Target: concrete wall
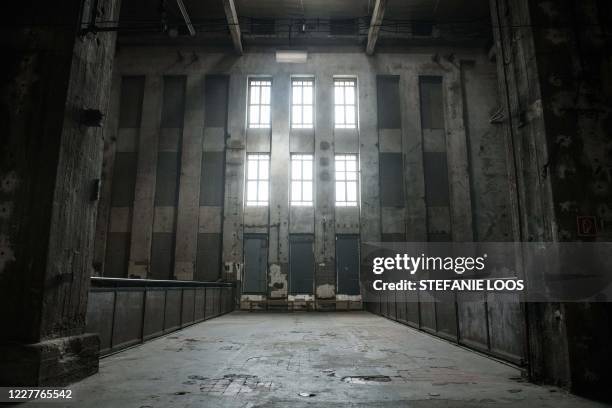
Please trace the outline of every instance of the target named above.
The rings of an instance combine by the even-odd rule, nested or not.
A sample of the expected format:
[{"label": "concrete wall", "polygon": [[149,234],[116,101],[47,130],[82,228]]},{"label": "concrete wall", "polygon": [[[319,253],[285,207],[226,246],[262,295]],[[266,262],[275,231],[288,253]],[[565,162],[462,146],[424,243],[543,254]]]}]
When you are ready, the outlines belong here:
[{"label": "concrete wall", "polygon": [[[121,83],[134,76],[145,77],[142,119],[134,133],[140,133],[137,156],[136,192],[131,224],[118,221],[132,210],[108,211],[98,226],[100,232],[121,224],[132,233],[131,245],[122,270],[123,276],[152,277],[150,229],[156,227],[151,200],[155,193],[155,162],[164,130],[159,124],[163,77],[179,74],[187,78],[185,119],[179,192],[179,229],[176,237],[174,278],[193,279],[199,263],[210,262],[210,256],[197,257],[192,247],[195,237],[192,225],[200,225],[200,232],[222,233],[222,265],[217,275],[207,274],[207,279],[222,278],[240,281],[243,268],[242,235],[260,232],[269,236],[267,294],[242,298],[245,308],[262,301],[287,307],[288,295],[289,234],[314,234],[315,278],[314,296],[301,298],[320,309],[359,306],[360,296],[349,298],[336,293],[335,234],[358,234],[362,242],[388,240],[425,241],[436,233],[458,241],[513,239],[508,182],[503,140],[498,137],[499,127],[488,122],[498,106],[495,66],[481,49],[420,49],[410,54],[381,54],[369,58],[360,50],[310,52],[307,64],[276,64],[273,52],[252,52],[239,58],[195,48],[123,47],[116,57],[113,115],[121,115]],[[269,207],[244,207],[245,155],[250,152],[271,153],[271,191]],[[315,208],[289,206],[288,164],[291,153],[315,153]],[[334,207],[334,155],[340,153],[359,154],[361,206],[354,208]],[[315,125],[313,130],[290,129],[289,114],[290,76],[306,74],[315,78]],[[358,79],[359,129],[333,129],[333,77],[346,74]],[[270,129],[246,129],[247,78],[262,74],[272,79],[272,125]],[[442,151],[447,162],[448,200],[445,207],[425,202],[424,153]],[[207,83],[212,74],[225,75],[229,82],[227,101],[215,97],[215,103],[227,106],[225,125],[209,125]],[[207,183],[223,183],[224,197],[221,207],[200,206],[198,213],[191,198]],[[224,179],[201,180],[201,173],[192,170],[211,159],[202,150],[225,152]],[[422,78],[433,77],[439,84],[435,108],[423,103]],[[118,155],[122,141],[109,140],[105,149],[109,157]],[[112,232],[100,235],[98,244],[112,250]],[[422,126],[422,111],[437,118],[437,123]],[[181,196],[191,203],[181,219]],[[105,256],[100,251],[97,262],[104,264]],[[188,148],[186,134],[191,134]]]},{"label": "concrete wall", "polygon": [[115,33],[85,34],[80,31],[80,11],[85,10],[84,22],[90,13],[109,20],[118,16],[119,2],[114,0],[97,1],[97,11],[92,12],[94,2],[70,0],[60,3],[33,1],[11,4],[12,9],[2,14],[14,16],[13,24],[3,27],[0,43],[5,60],[1,67],[0,96],[1,137],[0,150],[0,321],[3,328],[0,335],[0,384],[40,386],[65,384],[96,372],[98,368],[98,335],[84,332],[93,253],[98,191],[102,160],[103,130],[83,111],[94,110],[107,114],[116,37]]},{"label": "concrete wall", "polygon": [[[522,241],[609,241],[611,230],[610,216],[612,156],[610,138],[612,101],[610,39],[606,32],[612,20],[612,10],[608,2],[599,1],[491,0],[491,6],[496,36],[501,95],[504,99],[508,152],[513,154],[512,164],[517,185],[517,200],[513,205],[518,216],[517,230]],[[563,385],[579,393],[610,399],[607,387],[612,381],[609,368],[612,361],[609,345],[612,338],[610,302],[594,303],[545,303],[528,305],[530,370],[533,379]],[[595,227],[585,231],[579,227],[585,216]]]}]

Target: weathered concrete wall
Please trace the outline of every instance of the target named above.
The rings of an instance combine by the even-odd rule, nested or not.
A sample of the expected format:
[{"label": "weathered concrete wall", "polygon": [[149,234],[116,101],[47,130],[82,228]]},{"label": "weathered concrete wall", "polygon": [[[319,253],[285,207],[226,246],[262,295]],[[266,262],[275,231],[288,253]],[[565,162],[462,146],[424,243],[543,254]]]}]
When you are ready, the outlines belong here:
[{"label": "weathered concrete wall", "polygon": [[[506,100],[505,120],[507,124],[509,150],[514,156],[512,162],[516,169],[517,190],[516,211],[519,216],[518,232],[522,241],[608,241],[610,237],[610,204],[612,197],[610,169],[612,165],[610,130],[612,126],[610,37],[606,32],[612,20],[610,4],[600,1],[552,1],[538,0],[513,2],[492,0],[491,5],[496,37],[501,92]],[[612,381],[609,368],[612,363],[612,353],[608,345],[612,339],[611,312],[610,303],[582,304],[528,304],[529,320],[530,370],[534,379],[562,384],[577,392],[609,398],[608,386]],[[594,225],[590,231],[579,231],[579,219],[586,216]]]},{"label": "weathered concrete wall", "polygon": [[[70,382],[98,371],[98,340],[96,334],[84,334],[88,290],[92,267],[97,200],[103,150],[103,132],[86,121],[82,109],[93,109],[107,113],[115,45],[115,34],[79,35],[80,0],[59,3],[31,2],[14,6],[16,24],[2,30],[2,54],[9,57],[2,66],[2,124],[0,150],[0,282],[1,325],[6,328],[0,334],[0,382],[4,385],[56,385]],[[97,18],[114,19],[118,13],[118,1],[108,0],[98,2]],[[91,2],[85,2],[85,11],[90,10]]]},{"label": "weathered concrete wall", "polygon": [[[207,75],[221,74],[229,76],[227,136],[213,143],[214,129],[207,130],[206,119],[191,112],[182,133],[198,135],[204,122],[204,145],[225,152],[222,251],[224,273],[216,276],[241,280],[243,261],[242,234],[262,233],[269,236],[268,263],[268,293],[256,298],[287,302],[288,296],[289,234],[314,234],[315,278],[314,298],[319,308],[333,307],[340,294],[336,294],[335,234],[357,234],[363,242],[390,239],[427,240],[428,225],[443,225],[450,239],[473,240],[472,230],[481,231],[482,240],[511,239],[509,190],[503,140],[495,137],[499,129],[488,121],[497,97],[495,67],[481,50],[420,49],[411,54],[381,54],[368,58],[360,50],[311,52],[306,64],[277,64],[272,51],[255,52],[236,58],[198,48],[124,47],[117,56],[115,81],[132,76],[145,76],[148,84],[155,78],[171,75],[184,75],[196,85]],[[422,131],[419,77],[434,76],[441,80],[438,109],[443,112],[440,123],[436,125],[444,151],[448,153],[449,202],[446,213],[427,209],[424,199],[423,154],[435,140],[429,131]],[[271,153],[271,193],[269,207],[244,207],[245,154],[252,152]],[[288,164],[291,153],[312,153],[315,158],[315,206],[311,208],[289,206]],[[358,154],[360,159],[360,206],[356,208],[334,207],[334,154]],[[290,79],[292,75],[307,75],[315,78],[315,124],[312,130],[290,129],[289,118]],[[248,77],[263,74],[272,79],[272,129],[246,129],[246,100]],[[340,74],[358,79],[359,129],[335,129],[333,122],[333,78]],[[202,185],[197,174],[187,169],[208,159],[184,149],[179,197],[192,197]],[[192,230],[188,236],[177,235],[174,277],[190,280],[194,275],[188,272],[206,259],[189,257],[188,263],[178,257],[192,252]],[[384,171],[400,172],[391,180],[381,180],[381,154],[397,165]],[[188,87],[187,94],[200,105],[209,104],[200,88]],[[154,124],[158,122],[159,111],[143,109],[143,123]],[[200,207],[199,217],[215,218],[222,212]],[[131,252],[150,251],[152,245],[140,239]],[[181,215],[179,202],[179,221],[185,226],[197,221],[193,215]],[[202,144],[201,140],[191,139],[191,150]],[[144,223],[153,221],[141,219],[138,229],[148,230]],[[140,172],[141,182],[155,178]],[[146,257],[141,255],[144,271],[148,268]],[[396,193],[395,182],[405,187]],[[390,197],[381,201],[381,191]],[[472,205],[479,207],[475,215]],[[149,162],[149,172],[155,167]],[[423,137],[428,144],[423,148]]]}]

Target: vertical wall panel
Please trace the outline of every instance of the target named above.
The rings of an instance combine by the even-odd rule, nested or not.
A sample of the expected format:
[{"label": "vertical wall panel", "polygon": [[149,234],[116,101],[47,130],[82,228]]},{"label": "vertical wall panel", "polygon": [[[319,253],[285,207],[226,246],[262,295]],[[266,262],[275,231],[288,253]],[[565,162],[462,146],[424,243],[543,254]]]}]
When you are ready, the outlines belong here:
[{"label": "vertical wall panel", "polygon": [[134,194],[136,178],[137,154],[132,152],[117,152],[115,156],[115,160],[113,172],[113,179],[111,197],[111,207],[129,207],[133,206],[134,200]]},{"label": "vertical wall panel", "polygon": [[155,206],[168,206],[173,207],[177,205],[178,195],[179,159],[179,155],[174,152],[158,152],[157,171],[155,195]]},{"label": "vertical wall panel", "polygon": [[205,127],[214,127],[225,128],[227,121],[228,87],[228,76],[224,75],[207,75],[205,78]]},{"label": "vertical wall panel", "polygon": [[267,278],[268,256],[268,240],[267,236],[261,235],[245,235],[244,240],[244,271],[242,292],[253,294],[267,294]]},{"label": "vertical wall panel", "polygon": [[124,278],[128,277],[127,274],[128,260],[130,244],[130,233],[118,232],[110,232],[108,235],[105,264],[104,277]]},{"label": "vertical wall panel", "polygon": [[313,294],[314,286],[314,252],[313,243],[314,237],[311,235],[290,235],[289,239],[290,243],[289,254],[289,274],[290,294]]},{"label": "vertical wall panel", "polygon": [[177,279],[190,280],[194,278],[197,253],[197,236],[199,228],[199,207],[201,162],[204,131],[203,115],[204,105],[204,90],[202,74],[196,72],[186,77],[185,94],[185,110],[183,127],[180,144],[178,150],[180,154],[180,165],[178,201],[176,215],[176,240],[174,273]]},{"label": "vertical wall panel", "polygon": [[449,199],[449,186],[448,171],[446,153],[432,152],[424,152],[424,172],[426,196],[426,202],[428,207],[435,206],[447,206],[450,204]]},{"label": "vertical wall panel", "polygon": [[378,127],[380,129],[397,129],[401,128],[400,97],[399,90],[399,76],[395,76],[377,75]]},{"label": "vertical wall panel", "polygon": [[360,294],[359,253],[359,237],[355,235],[338,235],[336,241],[336,255],[337,277],[338,286],[337,291],[338,294],[354,296]]},{"label": "vertical wall panel", "polygon": [[225,154],[222,152],[204,152],[202,159],[200,193],[200,206],[223,206],[224,173],[224,158]]},{"label": "vertical wall panel", "polygon": [[121,87],[119,122],[119,128],[139,128],[141,124],[142,110],[144,90],[145,78],[144,76],[127,76],[122,78]]},{"label": "vertical wall panel", "polygon": [[215,281],[220,277],[221,269],[221,234],[207,233],[200,233],[198,236],[197,250],[196,271],[194,278],[194,280],[203,281]]},{"label": "vertical wall panel", "polygon": [[442,77],[434,76],[422,76],[420,79],[421,115],[421,124],[423,129],[444,129],[444,110],[442,84]]},{"label": "vertical wall panel", "polygon": [[185,102],[185,88],[186,80],[185,76],[166,76],[164,77],[161,126],[163,128],[182,128],[183,126]]},{"label": "vertical wall panel", "polygon": [[152,244],[151,267],[149,278],[154,279],[172,279],[173,275],[173,254],[175,233],[157,232],[153,234]]},{"label": "vertical wall panel", "polygon": [[380,197],[382,206],[395,207],[404,207],[403,173],[403,168],[402,153],[380,153]]}]

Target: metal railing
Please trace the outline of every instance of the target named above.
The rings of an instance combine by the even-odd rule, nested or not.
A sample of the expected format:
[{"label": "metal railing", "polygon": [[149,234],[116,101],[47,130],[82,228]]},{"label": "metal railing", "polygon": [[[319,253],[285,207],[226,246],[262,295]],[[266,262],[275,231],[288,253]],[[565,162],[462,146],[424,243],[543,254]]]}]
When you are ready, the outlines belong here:
[{"label": "metal railing", "polygon": [[87,332],[98,333],[100,338],[100,355],[103,356],[166,334],[196,323],[216,317],[234,310],[235,300],[235,287],[234,283],[163,280],[129,279],[92,277],[87,312]]}]

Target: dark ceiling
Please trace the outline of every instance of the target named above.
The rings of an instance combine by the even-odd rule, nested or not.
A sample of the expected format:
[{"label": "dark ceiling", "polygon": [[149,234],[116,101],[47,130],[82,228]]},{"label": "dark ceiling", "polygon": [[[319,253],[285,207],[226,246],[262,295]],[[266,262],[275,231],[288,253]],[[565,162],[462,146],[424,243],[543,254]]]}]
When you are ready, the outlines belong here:
[{"label": "dark ceiling", "polygon": [[[351,34],[353,42],[362,42],[367,33],[375,0],[234,0],[245,44],[290,40],[308,42],[321,41],[324,36],[327,44],[340,39],[346,42],[348,38],[338,38],[330,28],[331,21],[343,19],[354,22],[354,30],[342,34]],[[444,38],[452,40],[482,38],[489,32],[489,13],[488,0],[388,0],[381,31],[383,39],[410,40],[416,29],[415,23],[425,22],[436,27],[431,37],[440,41]],[[148,37],[166,41],[164,33],[170,26],[179,29],[179,40],[198,41],[202,43],[213,40],[217,43],[229,41],[229,34],[222,0],[183,0],[198,34],[188,40],[186,28],[176,0],[123,0],[119,28],[121,40],[138,38],[141,42]],[[273,32],[257,30],[257,24],[263,19],[274,28]],[[419,36],[421,41],[428,35],[427,30]]]}]

